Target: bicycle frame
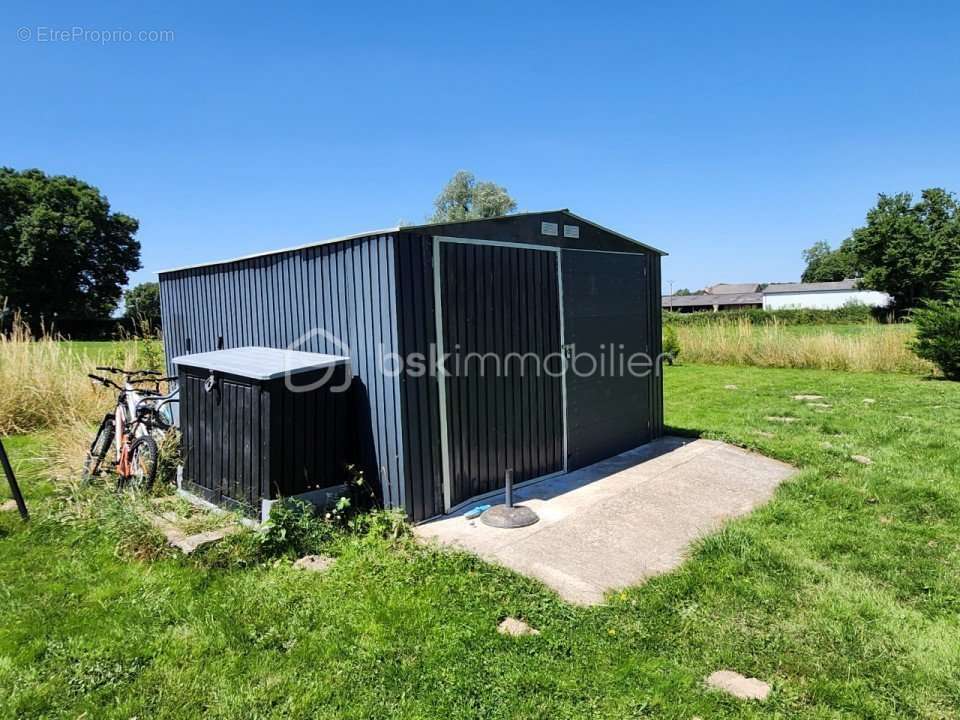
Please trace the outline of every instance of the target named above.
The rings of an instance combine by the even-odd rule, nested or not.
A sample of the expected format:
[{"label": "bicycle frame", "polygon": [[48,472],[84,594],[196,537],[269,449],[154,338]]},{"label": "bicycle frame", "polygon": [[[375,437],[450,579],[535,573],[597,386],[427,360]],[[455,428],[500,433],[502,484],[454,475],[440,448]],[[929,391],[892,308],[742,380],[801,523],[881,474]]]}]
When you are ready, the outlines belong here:
[{"label": "bicycle frame", "polygon": [[[159,383],[168,378],[141,378],[136,372],[130,373],[114,368],[96,368],[113,373],[121,373],[127,376],[122,385],[91,375],[90,377],[105,385],[115,387],[119,392],[114,413],[114,442],[116,446],[117,472],[123,479],[132,476],[133,471],[131,454],[134,442],[141,437],[161,430],[145,419],[146,414],[159,416],[158,410],[165,405],[179,401],[176,390],[164,397],[158,392],[146,391],[137,387],[136,382],[145,380],[156,382],[159,390]],[[145,413],[143,404],[152,399],[157,403]],[[159,376],[159,373],[149,373],[140,370],[139,375],[147,374]]]},{"label": "bicycle frame", "polygon": [[121,477],[128,477],[132,475],[133,469],[131,465],[131,451],[133,440],[149,432],[139,416],[139,404],[145,398],[129,381],[125,381],[121,395],[118,401],[115,413],[115,441],[117,449],[118,471]]}]

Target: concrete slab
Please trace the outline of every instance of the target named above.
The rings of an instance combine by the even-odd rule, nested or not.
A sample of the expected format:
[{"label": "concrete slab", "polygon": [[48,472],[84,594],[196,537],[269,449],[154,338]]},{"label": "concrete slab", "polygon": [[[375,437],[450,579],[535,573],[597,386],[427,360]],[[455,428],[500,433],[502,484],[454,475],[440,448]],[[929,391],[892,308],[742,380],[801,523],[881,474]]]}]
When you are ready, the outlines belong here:
[{"label": "concrete slab", "polygon": [[[683,561],[687,548],[696,539],[719,528],[725,520],[745,514],[770,498],[778,485],[797,471],[789,465],[717,441],[668,437],[563,476],[556,477],[515,490],[515,501],[531,508],[540,516],[540,523],[521,529],[499,529],[462,517],[471,507],[414,528],[419,538],[461,548],[519,572],[540,579],[567,601],[580,604],[600,604],[606,592],[639,583],[654,575],[671,570]],[[483,502],[503,503],[503,496]]]},{"label": "concrete slab", "polygon": [[188,555],[205,546],[218,542],[228,535],[235,533],[242,529],[240,525],[232,524],[204,532],[189,535],[168,519],[169,513],[160,516],[150,513],[145,513],[146,519],[164,535],[169,545],[180,550],[183,554]]}]

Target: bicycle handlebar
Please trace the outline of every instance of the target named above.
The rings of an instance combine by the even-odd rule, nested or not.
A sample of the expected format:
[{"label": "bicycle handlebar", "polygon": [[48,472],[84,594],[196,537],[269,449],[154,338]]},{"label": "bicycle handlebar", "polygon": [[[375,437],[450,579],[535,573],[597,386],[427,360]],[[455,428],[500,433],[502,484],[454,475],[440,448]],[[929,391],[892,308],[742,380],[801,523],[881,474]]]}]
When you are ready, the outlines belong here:
[{"label": "bicycle handlebar", "polygon": [[114,382],[112,380],[91,374],[88,374],[88,377],[106,386],[111,386],[119,390],[122,390],[122,388]]},{"label": "bicycle handlebar", "polygon": [[113,373],[116,374],[122,374],[130,377],[139,375],[158,376],[162,374],[158,371],[150,370],[149,369],[137,370],[125,370],[113,367],[103,366],[97,366],[95,369]]}]

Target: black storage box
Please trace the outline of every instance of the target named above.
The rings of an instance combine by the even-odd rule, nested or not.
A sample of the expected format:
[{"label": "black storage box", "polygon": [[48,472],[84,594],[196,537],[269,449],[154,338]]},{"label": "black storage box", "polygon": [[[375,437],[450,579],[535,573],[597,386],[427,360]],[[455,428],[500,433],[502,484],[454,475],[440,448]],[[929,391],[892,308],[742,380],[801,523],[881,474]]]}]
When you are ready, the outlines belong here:
[{"label": "black storage box", "polygon": [[217,504],[266,520],[273,500],[306,494],[309,500],[330,495],[342,489],[349,478],[347,466],[354,461],[353,409],[349,390],[350,366],[346,357],[260,347],[245,347],[176,357],[173,362],[178,368],[183,459],[182,489]]}]

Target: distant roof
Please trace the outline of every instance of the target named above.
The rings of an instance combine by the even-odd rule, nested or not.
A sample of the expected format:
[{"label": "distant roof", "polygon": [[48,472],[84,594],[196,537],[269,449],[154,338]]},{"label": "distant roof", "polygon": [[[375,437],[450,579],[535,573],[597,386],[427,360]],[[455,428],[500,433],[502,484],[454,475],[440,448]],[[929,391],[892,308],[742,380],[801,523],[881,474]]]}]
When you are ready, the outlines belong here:
[{"label": "distant roof", "polygon": [[767,285],[763,292],[766,294],[840,291],[856,290],[859,281],[855,279],[846,279],[841,281],[829,282],[803,283],[776,283]]},{"label": "distant roof", "polygon": [[535,212],[516,213],[488,218],[480,218],[471,220],[405,225],[367,231],[306,243],[301,245],[254,253],[228,259],[211,261],[161,270],[157,274],[163,274],[186,270],[219,265],[289,252],[367,237],[388,235],[404,230],[416,230],[445,225],[457,224],[461,222],[495,221],[533,215],[545,215],[553,213],[562,213],[575,220],[612,234],[662,256],[668,253],[630,237],[575,214],[564,208],[557,210],[550,210]]},{"label": "distant roof", "polygon": [[197,367],[207,371],[221,372],[255,380],[269,380],[319,369],[349,362],[349,358],[341,356],[264,347],[250,346],[178,356],[173,359],[173,365]]},{"label": "distant roof", "polygon": [[755,292],[742,293],[722,294],[721,295],[709,294],[662,296],[662,307],[669,308],[706,306],[711,308],[715,305],[721,307],[725,306],[760,305],[763,301],[761,293]]},{"label": "distant roof", "polygon": [[760,287],[760,283],[719,283],[707,288],[705,292],[711,295],[741,294],[748,293],[755,293],[759,291]]}]

